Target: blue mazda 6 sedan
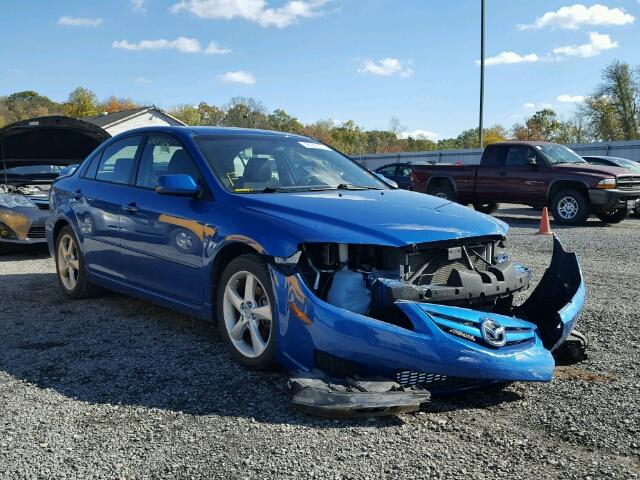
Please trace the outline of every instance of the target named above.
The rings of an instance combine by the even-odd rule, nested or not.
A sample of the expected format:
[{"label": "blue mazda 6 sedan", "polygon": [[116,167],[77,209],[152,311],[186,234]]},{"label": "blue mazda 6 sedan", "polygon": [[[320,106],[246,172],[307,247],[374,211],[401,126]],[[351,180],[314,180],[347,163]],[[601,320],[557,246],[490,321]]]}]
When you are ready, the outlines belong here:
[{"label": "blue mazda 6 sedan", "polygon": [[236,360],[248,367],[262,369],[278,363],[297,374],[327,378],[385,378],[400,386],[422,385],[433,391],[463,389],[498,381],[550,381],[555,364],[552,354],[570,334],[584,302],[584,284],[575,254],[565,252],[556,239],[551,265],[528,300],[516,306],[513,294],[529,287],[531,270],[512,260],[504,250],[507,227],[502,221],[440,198],[394,188],[341,153],[313,139],[296,135],[259,130],[191,127],[134,129],[108,140],[87,157],[74,174],[57,180],[51,188],[47,240],[56,265],[60,289],[70,299],[92,296],[98,287],[115,290],[217,323],[219,336]]}]

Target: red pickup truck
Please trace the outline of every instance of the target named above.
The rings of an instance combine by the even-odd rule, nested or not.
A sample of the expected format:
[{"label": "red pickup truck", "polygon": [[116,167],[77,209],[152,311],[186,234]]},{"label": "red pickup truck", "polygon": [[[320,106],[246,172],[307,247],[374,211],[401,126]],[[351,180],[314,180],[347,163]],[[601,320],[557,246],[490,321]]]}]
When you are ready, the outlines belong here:
[{"label": "red pickup truck", "polygon": [[592,212],[607,223],[616,223],[625,219],[640,199],[640,176],[622,168],[589,164],[569,148],[553,143],[528,141],[524,142],[507,142],[488,145],[483,152],[480,165],[412,165],[412,190],[450,199],[463,204],[473,204],[476,209],[485,213],[492,213],[498,206],[498,202],[518,203],[538,207],[548,206],[555,220],[560,224],[576,225],[584,223]]}]

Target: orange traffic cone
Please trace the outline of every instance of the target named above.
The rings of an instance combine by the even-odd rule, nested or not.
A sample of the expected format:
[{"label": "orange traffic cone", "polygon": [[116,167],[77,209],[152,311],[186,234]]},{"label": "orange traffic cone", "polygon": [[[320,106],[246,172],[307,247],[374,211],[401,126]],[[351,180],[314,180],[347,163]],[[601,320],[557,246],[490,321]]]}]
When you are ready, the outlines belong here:
[{"label": "orange traffic cone", "polygon": [[553,233],[551,230],[549,218],[548,211],[547,207],[544,207],[542,211],[538,234],[543,235],[550,235]]}]

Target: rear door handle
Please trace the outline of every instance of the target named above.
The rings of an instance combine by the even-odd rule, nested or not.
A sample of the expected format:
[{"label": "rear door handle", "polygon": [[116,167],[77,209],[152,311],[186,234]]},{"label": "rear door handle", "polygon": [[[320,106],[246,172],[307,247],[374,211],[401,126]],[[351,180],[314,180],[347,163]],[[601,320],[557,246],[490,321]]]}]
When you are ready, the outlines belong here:
[{"label": "rear door handle", "polygon": [[130,204],[123,206],[122,209],[124,212],[131,213],[135,213],[139,211],[139,210],[135,203],[130,203]]}]

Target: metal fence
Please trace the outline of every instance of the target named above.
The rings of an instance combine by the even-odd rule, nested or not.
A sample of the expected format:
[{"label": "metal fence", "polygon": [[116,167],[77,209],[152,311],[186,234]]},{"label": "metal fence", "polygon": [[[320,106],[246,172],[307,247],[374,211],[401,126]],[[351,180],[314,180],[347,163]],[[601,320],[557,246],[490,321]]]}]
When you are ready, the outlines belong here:
[{"label": "metal fence", "polygon": [[[460,163],[470,165],[479,163],[482,149],[467,149],[465,150],[449,150],[372,154],[368,154],[352,156],[353,159],[371,170],[390,163],[413,162],[428,162],[450,164]],[[625,158],[640,161],[640,141],[620,141],[614,142],[571,144],[566,145],[581,155],[604,155]]]}]

